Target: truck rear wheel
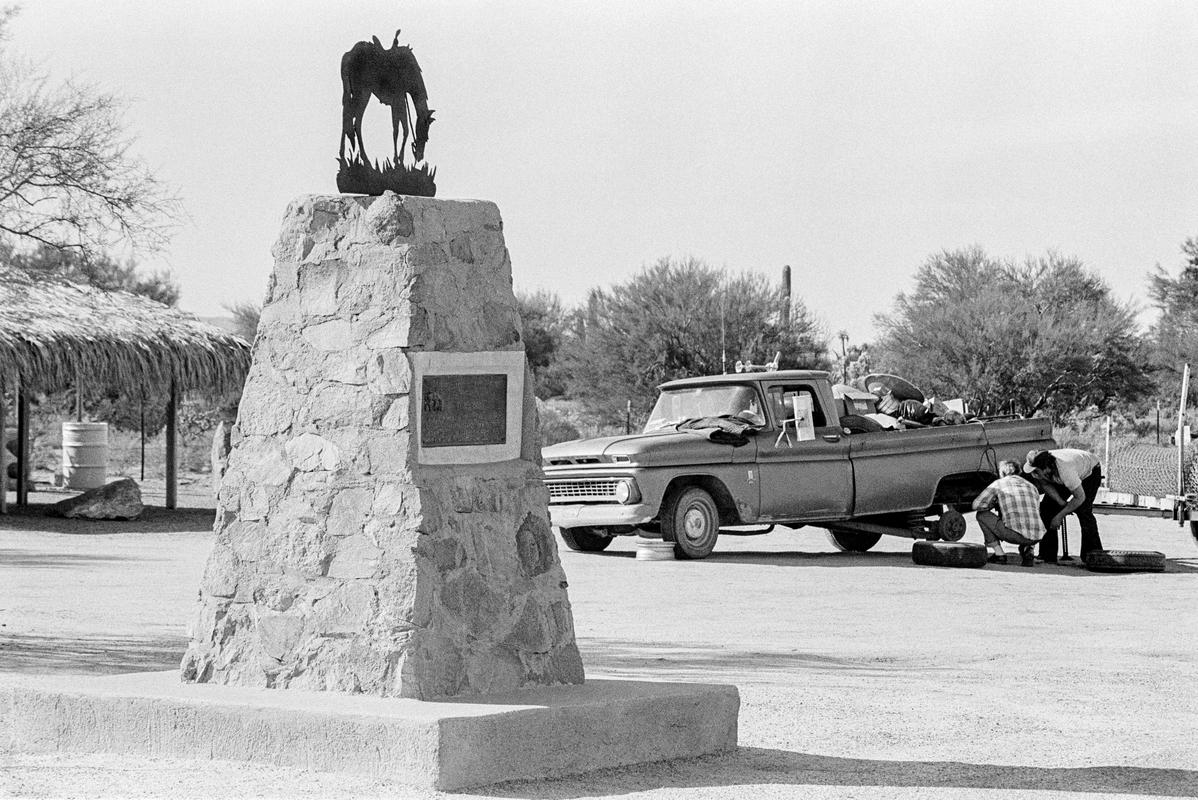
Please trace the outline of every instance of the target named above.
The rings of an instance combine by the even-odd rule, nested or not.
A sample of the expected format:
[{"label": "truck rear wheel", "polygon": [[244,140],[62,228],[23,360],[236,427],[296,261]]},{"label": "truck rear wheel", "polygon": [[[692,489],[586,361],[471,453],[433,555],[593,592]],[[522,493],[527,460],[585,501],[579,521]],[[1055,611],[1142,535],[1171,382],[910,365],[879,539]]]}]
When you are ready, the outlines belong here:
[{"label": "truck rear wheel", "polygon": [[691,487],[674,494],[667,502],[661,513],[661,525],[663,538],[674,543],[675,559],[701,559],[707,557],[713,550],[718,537],[720,521],[718,508],[708,492],[698,487]]},{"label": "truck rear wheel", "polygon": [[835,548],[842,552],[866,552],[876,544],[881,538],[881,534],[852,531],[839,528],[828,528],[827,537]]},{"label": "truck rear wheel", "polygon": [[559,528],[561,537],[569,549],[576,551],[589,552],[597,552],[605,550],[610,544],[613,537],[605,535],[601,532],[603,529],[592,527],[578,527],[574,528]]}]

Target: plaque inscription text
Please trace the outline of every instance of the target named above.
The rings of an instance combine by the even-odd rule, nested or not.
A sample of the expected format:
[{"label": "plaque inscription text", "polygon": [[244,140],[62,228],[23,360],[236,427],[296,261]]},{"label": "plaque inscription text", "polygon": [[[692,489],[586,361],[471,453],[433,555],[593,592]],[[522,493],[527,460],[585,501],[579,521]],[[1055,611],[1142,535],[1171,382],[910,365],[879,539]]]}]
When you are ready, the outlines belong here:
[{"label": "plaque inscription text", "polygon": [[479,374],[461,375],[424,375],[422,386],[420,425],[420,445],[425,448],[465,446],[502,445],[507,441],[507,388],[508,376],[504,374]]}]

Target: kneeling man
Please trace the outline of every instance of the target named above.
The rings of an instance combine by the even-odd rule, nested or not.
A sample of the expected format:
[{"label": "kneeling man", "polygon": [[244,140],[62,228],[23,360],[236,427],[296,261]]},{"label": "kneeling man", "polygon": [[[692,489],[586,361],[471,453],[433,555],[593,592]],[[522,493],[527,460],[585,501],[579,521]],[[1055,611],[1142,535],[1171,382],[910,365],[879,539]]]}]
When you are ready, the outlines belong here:
[{"label": "kneeling man", "polygon": [[1040,496],[1037,487],[1021,475],[1018,461],[1002,461],[999,465],[999,478],[986,487],[972,505],[990,551],[989,563],[1007,563],[1001,542],[1018,545],[1022,566],[1029,567],[1034,566],[1033,546],[1043,538],[1045,531],[1039,511]]}]

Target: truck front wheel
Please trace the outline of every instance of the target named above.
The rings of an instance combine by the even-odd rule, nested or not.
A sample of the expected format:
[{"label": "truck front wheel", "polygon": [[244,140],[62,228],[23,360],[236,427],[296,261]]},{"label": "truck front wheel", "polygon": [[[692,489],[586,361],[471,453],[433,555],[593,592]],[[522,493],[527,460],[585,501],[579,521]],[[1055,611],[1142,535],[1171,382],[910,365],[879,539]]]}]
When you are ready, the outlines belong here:
[{"label": "truck front wheel", "polygon": [[714,549],[719,531],[720,518],[718,508],[708,492],[698,487],[691,487],[674,494],[667,502],[661,513],[661,525],[663,538],[674,543],[675,559],[701,559],[707,557]]},{"label": "truck front wheel", "polygon": [[828,538],[836,549],[843,552],[866,552],[876,544],[881,538],[881,533],[869,533],[845,530],[838,528],[829,528],[827,532]]},{"label": "truck front wheel", "polygon": [[599,552],[605,550],[611,543],[613,537],[604,535],[601,528],[589,527],[577,527],[573,528],[559,528],[561,537],[569,549],[576,551],[589,552]]}]

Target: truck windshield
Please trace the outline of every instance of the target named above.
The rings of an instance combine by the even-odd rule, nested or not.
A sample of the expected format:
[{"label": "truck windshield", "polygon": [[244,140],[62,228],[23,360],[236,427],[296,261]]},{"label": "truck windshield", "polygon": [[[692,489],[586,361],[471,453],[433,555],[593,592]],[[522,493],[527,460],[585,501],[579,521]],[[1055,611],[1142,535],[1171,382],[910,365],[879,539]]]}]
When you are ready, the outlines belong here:
[{"label": "truck windshield", "polygon": [[666,390],[661,393],[645,426],[644,433],[674,426],[687,419],[732,415],[744,412],[751,412],[761,418],[762,408],[756,391],[752,386],[736,385],[714,385]]}]

